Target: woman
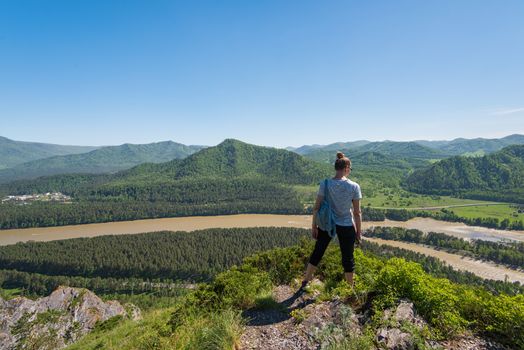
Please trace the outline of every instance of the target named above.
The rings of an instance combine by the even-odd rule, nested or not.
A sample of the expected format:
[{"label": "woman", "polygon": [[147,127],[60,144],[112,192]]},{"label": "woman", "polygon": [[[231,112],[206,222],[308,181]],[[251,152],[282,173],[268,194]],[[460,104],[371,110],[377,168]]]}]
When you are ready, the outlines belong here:
[{"label": "woman", "polygon": [[[327,181],[327,188],[329,201],[335,217],[336,230],[342,254],[342,262],[347,282],[353,287],[354,267],[354,247],[355,243],[360,243],[361,237],[361,220],[360,199],[362,198],[360,186],[347,178],[351,171],[351,162],[349,158],[345,157],[343,153],[338,152],[334,166],[336,171],[336,175]],[[316,244],[308,264],[302,284],[302,289],[311,280],[316,269],[323,255],[331,240],[330,235],[325,231],[319,229],[316,223],[316,215],[324,198],[325,188],[324,181],[321,181],[316,201],[313,211],[312,236],[316,240]]]}]

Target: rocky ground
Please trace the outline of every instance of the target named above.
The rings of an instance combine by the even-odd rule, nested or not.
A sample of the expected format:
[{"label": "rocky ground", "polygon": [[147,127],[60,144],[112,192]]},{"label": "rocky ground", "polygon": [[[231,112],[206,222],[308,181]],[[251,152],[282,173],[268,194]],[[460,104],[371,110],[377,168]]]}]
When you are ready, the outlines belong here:
[{"label": "rocky ground", "polygon": [[23,297],[17,297],[10,300],[4,300],[0,297],[0,350],[17,349],[60,349],[75,341],[92,330],[99,323],[115,317],[129,317],[133,319],[140,319],[140,310],[130,304],[125,308],[117,301],[111,301],[105,302],[88,290],[68,287],[60,287],[49,296],[35,300],[31,300]]},{"label": "rocky ground", "polygon": [[438,342],[428,342],[420,335],[427,326],[426,322],[416,314],[413,304],[408,301],[401,301],[397,307],[388,310],[384,313],[382,325],[371,337],[361,337],[364,330],[363,326],[369,319],[369,311],[361,310],[358,314],[341,300],[321,301],[317,300],[318,293],[304,293],[285,285],[274,288],[273,295],[276,302],[273,307],[263,310],[247,310],[243,316],[248,320],[238,348],[245,350],[251,349],[296,350],[337,349],[376,349],[378,344],[380,349],[423,349],[494,350],[508,349],[500,344],[471,335],[465,335],[461,338]]}]

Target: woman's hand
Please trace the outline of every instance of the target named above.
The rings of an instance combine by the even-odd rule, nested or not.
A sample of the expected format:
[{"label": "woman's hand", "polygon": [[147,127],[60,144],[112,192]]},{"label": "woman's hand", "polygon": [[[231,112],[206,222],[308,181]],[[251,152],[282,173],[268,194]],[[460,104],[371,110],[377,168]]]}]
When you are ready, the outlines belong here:
[{"label": "woman's hand", "polygon": [[362,241],[362,234],[359,230],[359,232],[356,232],[356,239],[355,241],[356,245],[360,245]]},{"label": "woman's hand", "polygon": [[316,240],[318,237],[318,227],[315,225],[312,226],[312,230],[311,235],[312,233],[312,238]]}]

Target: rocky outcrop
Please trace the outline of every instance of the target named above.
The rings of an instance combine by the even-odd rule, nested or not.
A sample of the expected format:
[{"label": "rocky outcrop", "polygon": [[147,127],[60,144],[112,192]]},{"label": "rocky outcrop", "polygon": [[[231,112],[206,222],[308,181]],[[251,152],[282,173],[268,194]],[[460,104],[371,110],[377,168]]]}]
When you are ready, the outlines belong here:
[{"label": "rocky outcrop", "polygon": [[59,287],[49,296],[35,300],[19,297],[9,300],[0,299],[0,350],[29,348],[34,349],[60,349],[72,343],[95,328],[95,325],[115,317],[125,318],[127,317],[135,319],[140,318],[140,311],[135,307],[129,307],[129,312],[117,301],[109,301],[105,302],[89,290],[67,287]]},{"label": "rocky outcrop", "polygon": [[393,349],[397,350],[418,349],[483,350],[508,350],[504,346],[472,334],[465,334],[451,340],[440,341],[430,340],[428,326],[425,320],[417,314],[414,304],[408,300],[402,300],[396,305],[384,311],[377,327],[369,328],[370,323],[374,322],[368,309],[364,306],[356,310],[351,306],[352,301],[348,299],[319,300],[319,294],[316,289],[322,289],[322,281],[312,281],[313,289],[305,293],[286,285],[276,286],[273,291],[274,304],[272,308],[246,310],[243,315],[248,320],[238,346],[242,350],[315,350],[324,349]]},{"label": "rocky outcrop", "polygon": [[[415,315],[414,307],[413,303],[405,300],[402,300],[397,307],[385,310],[382,322],[385,326],[377,330],[377,343],[388,349],[402,350],[415,349],[413,331],[409,331],[409,328],[421,331],[425,328],[427,328],[427,323],[421,318]],[[430,348],[429,344],[424,344],[429,348]]]}]

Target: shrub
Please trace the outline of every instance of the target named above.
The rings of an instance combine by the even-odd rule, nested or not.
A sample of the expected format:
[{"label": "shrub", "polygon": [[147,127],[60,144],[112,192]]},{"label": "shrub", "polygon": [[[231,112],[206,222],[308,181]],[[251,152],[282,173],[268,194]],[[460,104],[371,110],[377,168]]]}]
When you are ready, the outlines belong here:
[{"label": "shrub", "polygon": [[418,311],[443,335],[447,336],[455,334],[463,329],[467,322],[460,314],[458,310],[459,298],[456,293],[456,290],[448,279],[438,279],[427,275],[419,264],[407,262],[403,259],[395,258],[391,258],[386,264],[377,278],[376,289],[381,296],[376,304],[380,307],[393,306],[388,304],[400,298],[407,298],[413,301]]},{"label": "shrub", "polygon": [[231,307],[242,308],[248,308],[254,306],[257,296],[263,292],[271,289],[271,281],[268,274],[250,266],[245,265],[239,268],[236,266],[225,272],[218,274],[212,283],[203,285],[188,299],[201,307],[205,307],[209,309],[219,309]]},{"label": "shrub", "polygon": [[271,280],[275,284],[288,284],[295,278],[303,273],[305,266],[313,248],[312,242],[307,240],[302,240],[300,245],[287,248],[280,248],[265,252],[259,253],[245,259],[243,264],[267,272]]}]

